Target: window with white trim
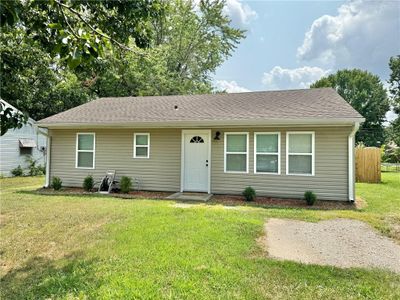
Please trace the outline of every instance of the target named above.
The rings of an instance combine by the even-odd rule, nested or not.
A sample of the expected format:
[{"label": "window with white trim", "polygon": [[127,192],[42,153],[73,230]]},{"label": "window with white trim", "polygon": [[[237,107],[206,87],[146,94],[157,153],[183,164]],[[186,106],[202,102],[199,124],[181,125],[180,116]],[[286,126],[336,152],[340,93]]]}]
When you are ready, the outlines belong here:
[{"label": "window with white trim", "polygon": [[148,133],[135,133],[134,136],[134,153],[133,157],[136,158],[149,158],[150,154],[150,134]]},{"label": "window with white trim", "polygon": [[224,153],[225,151],[224,160],[225,172],[242,173],[248,173],[248,133],[225,133],[224,144]]},{"label": "window with white trim", "polygon": [[255,143],[254,148],[254,172],[264,174],[280,174],[280,133],[274,132],[276,133],[255,133],[254,136]]},{"label": "window with white trim", "polygon": [[314,169],[315,143],[314,132],[288,132],[287,135],[286,147],[287,153],[286,166],[286,170],[288,175],[314,175]]},{"label": "window with white trim", "polygon": [[76,168],[81,168],[94,169],[95,165],[95,133],[77,133],[76,140]]}]

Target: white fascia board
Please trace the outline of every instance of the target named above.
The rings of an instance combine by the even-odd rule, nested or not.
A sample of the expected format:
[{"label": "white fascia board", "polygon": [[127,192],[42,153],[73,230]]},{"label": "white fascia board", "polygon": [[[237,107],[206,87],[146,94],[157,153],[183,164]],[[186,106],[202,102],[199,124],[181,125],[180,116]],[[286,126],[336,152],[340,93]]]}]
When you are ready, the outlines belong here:
[{"label": "white fascia board", "polygon": [[187,127],[203,128],[229,127],[258,126],[291,126],[295,125],[308,126],[341,126],[352,125],[363,121],[365,119],[359,118],[329,119],[276,119],[240,120],[224,120],[182,121],[154,122],[139,122],[107,123],[106,122],[100,123],[38,123],[38,127],[53,129],[60,129],[77,128],[81,129],[86,128],[164,128],[189,128]]}]

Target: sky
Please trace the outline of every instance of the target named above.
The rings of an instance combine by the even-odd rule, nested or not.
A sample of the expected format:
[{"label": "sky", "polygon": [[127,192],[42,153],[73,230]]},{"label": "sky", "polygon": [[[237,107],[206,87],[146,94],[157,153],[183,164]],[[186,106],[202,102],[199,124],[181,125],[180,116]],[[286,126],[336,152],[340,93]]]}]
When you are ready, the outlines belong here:
[{"label": "sky", "polygon": [[[379,1],[361,0],[331,1],[327,0],[313,1],[265,1],[226,0],[225,12],[231,19],[234,26],[246,30],[246,37],[231,56],[217,70],[214,76],[215,86],[228,92],[238,92],[306,88],[313,82],[324,76],[344,68],[359,68],[377,74],[386,85],[389,77],[388,61],[391,56],[400,54],[400,1],[383,0]],[[393,114],[389,113],[387,117],[393,119]]]}]

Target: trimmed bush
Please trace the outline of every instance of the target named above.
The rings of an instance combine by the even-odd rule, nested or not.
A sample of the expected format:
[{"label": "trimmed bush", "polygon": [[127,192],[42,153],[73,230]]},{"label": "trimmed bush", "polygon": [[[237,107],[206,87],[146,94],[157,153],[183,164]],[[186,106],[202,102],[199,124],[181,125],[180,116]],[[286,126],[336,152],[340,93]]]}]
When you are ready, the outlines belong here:
[{"label": "trimmed bush", "polygon": [[311,191],[306,191],[304,194],[304,199],[306,200],[307,204],[311,206],[314,205],[317,200],[317,196]]},{"label": "trimmed bush", "polygon": [[92,175],[89,175],[85,177],[83,183],[83,189],[86,191],[91,191],[93,189],[94,185],[94,180]]},{"label": "trimmed bush", "polygon": [[54,177],[53,176],[52,181],[51,187],[52,186],[54,190],[60,190],[62,187],[62,180],[58,177]]},{"label": "trimmed bush", "polygon": [[251,186],[245,188],[242,194],[244,196],[246,201],[254,201],[256,197],[256,192]]},{"label": "trimmed bush", "polygon": [[129,193],[130,189],[131,191],[132,184],[132,180],[131,178],[126,176],[122,176],[120,182],[120,189],[122,193]]},{"label": "trimmed bush", "polygon": [[18,167],[15,168],[11,170],[11,174],[15,177],[23,176],[23,170],[21,166],[19,164]]}]

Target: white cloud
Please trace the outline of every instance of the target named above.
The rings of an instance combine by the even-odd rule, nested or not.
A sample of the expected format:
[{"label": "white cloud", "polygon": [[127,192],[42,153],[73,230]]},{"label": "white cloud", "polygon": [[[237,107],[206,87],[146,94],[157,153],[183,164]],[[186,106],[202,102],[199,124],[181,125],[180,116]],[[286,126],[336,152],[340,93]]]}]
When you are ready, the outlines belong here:
[{"label": "white cloud", "polygon": [[217,89],[226,91],[226,92],[230,93],[249,92],[250,92],[250,90],[246,88],[239,86],[236,81],[217,80],[216,83],[216,85]]},{"label": "white cloud", "polygon": [[226,15],[230,17],[232,21],[232,25],[236,27],[242,28],[249,24],[249,22],[257,17],[257,13],[247,4],[244,3],[239,0],[227,0],[224,8],[223,11]]},{"label": "white cloud", "polygon": [[396,1],[379,1],[353,0],[340,6],[338,10],[338,14],[334,16],[328,15],[322,16],[314,21],[310,29],[306,34],[302,44],[297,51],[297,57],[302,61],[321,63],[327,67],[335,69],[344,68],[359,68],[366,69],[382,76],[386,77],[388,73],[388,63],[389,57],[399,53],[400,45],[400,36],[399,32],[400,24],[400,16],[399,3]]},{"label": "white cloud", "polygon": [[298,68],[291,69],[283,68],[279,66],[276,66],[269,71],[263,74],[262,82],[266,89],[272,90],[281,89],[286,89],[307,88],[314,82],[329,73],[329,70],[325,70],[318,67],[314,67],[306,66]]},{"label": "white cloud", "polygon": [[397,118],[397,114],[393,111],[391,110],[386,113],[386,118],[387,122],[389,122],[393,121]]}]

